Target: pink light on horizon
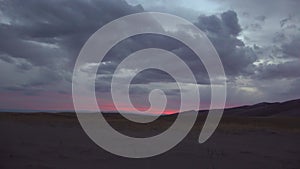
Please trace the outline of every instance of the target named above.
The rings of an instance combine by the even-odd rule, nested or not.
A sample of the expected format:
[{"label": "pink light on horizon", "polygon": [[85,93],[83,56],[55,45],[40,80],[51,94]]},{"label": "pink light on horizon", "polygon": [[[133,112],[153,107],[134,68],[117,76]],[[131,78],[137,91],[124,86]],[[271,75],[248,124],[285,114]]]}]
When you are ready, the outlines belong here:
[{"label": "pink light on horizon", "polygon": [[[72,99],[72,95],[64,94],[53,92],[43,92],[38,95],[25,95],[20,92],[7,92],[1,93],[0,102],[0,108],[10,110],[8,109],[15,110],[27,110],[48,111],[52,110],[63,111],[74,111],[73,101]],[[102,111],[117,111],[112,101],[98,98],[97,100],[99,104]],[[179,110],[167,109],[162,114],[172,114],[177,112]],[[132,111],[132,109],[123,105],[120,109],[123,111],[128,112]],[[90,109],[90,105],[86,104],[84,111],[99,111],[94,109]],[[142,106],[138,106],[137,109],[143,111],[149,109]]]},{"label": "pink light on horizon", "polygon": [[[25,95],[20,92],[5,92],[1,93],[0,102],[0,109],[23,110],[38,110],[45,111],[49,110],[64,111],[74,111],[73,101],[72,99],[72,95],[58,93],[56,92],[43,92],[38,95]],[[112,112],[117,110],[115,106],[111,100],[105,99],[97,99],[101,111]],[[162,114],[173,114],[178,112],[178,109],[174,109],[166,108]],[[119,109],[125,112],[131,112],[132,110],[131,108],[123,104]],[[146,107],[142,105],[135,105],[137,110],[143,111],[148,110],[149,107]],[[90,105],[86,104],[84,111],[99,111],[95,109],[90,109]],[[201,110],[206,110],[209,108],[209,104],[202,104]],[[238,104],[227,104],[226,108],[235,107],[241,106]],[[159,114],[161,112],[152,112],[155,114]]]}]

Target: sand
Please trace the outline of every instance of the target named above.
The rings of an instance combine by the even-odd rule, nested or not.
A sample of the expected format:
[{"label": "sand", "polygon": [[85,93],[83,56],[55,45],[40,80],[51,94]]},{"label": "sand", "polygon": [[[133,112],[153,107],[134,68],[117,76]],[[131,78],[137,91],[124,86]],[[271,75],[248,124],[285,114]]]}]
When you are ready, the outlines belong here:
[{"label": "sand", "polygon": [[[180,169],[248,169],[300,169],[300,118],[263,117],[259,118],[241,117],[243,118],[225,117],[223,118],[220,125],[212,137],[206,143],[200,144],[196,141],[205,117],[199,117],[198,121],[188,136],[179,144],[171,150],[163,154],[154,157],[143,159],[131,159],[117,156],[105,151],[90,140],[81,128],[76,117],[71,114],[50,114],[44,113],[40,114],[4,113],[0,113],[0,131],[1,135],[0,144],[0,169],[93,169],[97,168],[102,169],[167,169],[165,168]],[[111,115],[107,118],[115,128],[122,132],[142,137],[156,134],[165,129],[171,124],[175,117],[164,117],[149,125],[139,125],[130,123],[116,115]]]}]

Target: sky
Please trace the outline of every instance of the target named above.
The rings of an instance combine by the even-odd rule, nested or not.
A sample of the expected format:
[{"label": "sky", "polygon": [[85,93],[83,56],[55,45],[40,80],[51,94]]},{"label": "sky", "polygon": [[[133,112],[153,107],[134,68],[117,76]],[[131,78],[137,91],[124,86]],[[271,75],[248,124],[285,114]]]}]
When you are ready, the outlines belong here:
[{"label": "sky", "polygon": [[[170,13],[185,18],[204,31],[216,49],[223,64],[227,79],[227,97],[226,106],[230,107],[253,104],[263,102],[276,102],[300,98],[300,13],[299,9],[300,1],[296,0],[253,0],[249,1],[231,0],[157,0],[153,1],[145,0],[55,0],[51,1],[29,0],[0,0],[0,110],[73,110],[72,93],[72,75],[75,62],[82,47],[89,37],[100,28],[111,21],[130,14],[147,11]],[[207,109],[210,104],[210,86],[205,69],[188,47],[171,38],[157,35],[139,35],[124,40],[109,51],[98,70],[95,89],[99,106],[104,111],[115,111],[115,107],[112,101],[110,91],[111,78],[117,66],[125,57],[134,52],[142,49],[155,47],[170,51],[177,55],[189,65],[197,77],[197,83],[201,96],[201,109]],[[138,73],[135,77],[130,88],[130,98],[134,106],[140,110],[146,110],[150,106],[148,96],[152,89],[160,89],[164,91],[168,99],[165,113],[177,112],[180,99],[180,93],[172,77],[164,72],[152,69]],[[124,111],[131,111],[128,105],[120,103]],[[133,70],[125,70],[124,74],[130,74]],[[172,62],[166,65],[172,66]],[[89,109],[88,103],[85,108]],[[186,85],[186,90],[190,86]]]}]

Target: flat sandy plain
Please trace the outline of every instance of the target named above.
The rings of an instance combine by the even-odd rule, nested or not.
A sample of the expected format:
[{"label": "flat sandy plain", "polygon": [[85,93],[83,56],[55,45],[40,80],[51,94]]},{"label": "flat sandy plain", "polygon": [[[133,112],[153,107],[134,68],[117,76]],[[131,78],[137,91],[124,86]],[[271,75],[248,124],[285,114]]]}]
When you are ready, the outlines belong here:
[{"label": "flat sandy plain", "polygon": [[[110,169],[164,169],[168,168],[175,169],[179,168],[192,169],[238,169],[300,169],[300,117],[236,117],[224,116],[214,135],[206,142],[200,145],[197,141],[202,126],[205,119],[205,115],[199,116],[196,123],[191,131],[185,139],[179,144],[168,152],[154,157],[143,159],[131,159],[117,156],[109,153],[99,147],[89,139],[80,126],[75,114],[68,113],[0,113],[0,131],[1,135],[0,144],[0,169],[7,169]],[[168,128],[176,117],[176,115],[160,117],[159,119],[151,123],[143,125],[131,122],[116,114],[105,115],[107,120],[115,129],[126,134],[138,137],[148,137],[159,133]]]}]

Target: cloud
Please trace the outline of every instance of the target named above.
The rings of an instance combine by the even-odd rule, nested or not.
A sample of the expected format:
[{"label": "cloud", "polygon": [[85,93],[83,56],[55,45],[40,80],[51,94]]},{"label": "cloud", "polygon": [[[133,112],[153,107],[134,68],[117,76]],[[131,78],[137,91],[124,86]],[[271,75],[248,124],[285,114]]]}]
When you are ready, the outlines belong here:
[{"label": "cloud", "polygon": [[[11,56],[25,58],[37,65],[45,64],[56,65],[54,62],[60,59],[75,59],[77,54],[81,47],[90,35],[103,25],[115,19],[128,14],[142,11],[141,7],[133,7],[129,5],[124,1],[120,0],[104,1],[105,0],[95,1],[89,1],[75,0],[71,2],[66,0],[60,1],[48,1],[28,0],[25,4],[20,0],[1,1],[1,7],[3,15],[8,18],[10,24],[1,24],[0,26],[2,41],[0,42],[1,50]],[[16,48],[19,50],[12,50]]]},{"label": "cloud", "polygon": [[291,13],[292,14],[299,14],[298,5],[299,7],[300,2],[296,0],[290,0],[286,1],[280,0],[266,0],[262,1],[258,0],[247,1],[231,0],[225,0],[227,1],[221,0],[212,0],[215,2],[219,3],[224,7],[234,9],[239,12],[246,12],[250,14],[251,15],[260,15],[276,17],[280,15]]},{"label": "cloud", "polygon": [[290,14],[288,18],[283,18],[285,19],[280,20],[280,26],[283,27],[291,20],[292,20],[292,16]]},{"label": "cloud", "polygon": [[300,32],[298,35],[293,37],[289,42],[282,44],[282,50],[286,57],[290,57],[297,58],[299,61],[300,55],[300,48],[299,50],[300,44]]},{"label": "cloud", "polygon": [[292,81],[290,86],[287,92],[286,92],[288,96],[293,96],[294,98],[298,98],[300,94],[299,95],[300,85],[300,76],[298,76],[298,78],[297,78],[293,81]]},{"label": "cloud", "polygon": [[[0,22],[0,59],[6,62],[1,64],[10,63],[11,66],[15,66],[24,71],[32,69],[40,72],[27,77],[26,83],[14,84],[16,86],[27,86],[24,91],[31,86],[40,85],[46,85],[50,82],[58,82],[63,78],[70,79],[71,72],[76,58],[81,47],[90,35],[102,26],[112,20],[128,14],[143,11],[142,6],[131,6],[122,0],[117,0],[107,1],[103,0],[97,1],[92,0],[90,1],[75,0],[71,2],[66,0],[58,1],[49,1],[29,0],[25,3],[20,0],[5,0],[0,2],[1,17],[5,18],[5,22]],[[10,71],[15,74],[8,78],[16,78],[16,80],[22,72],[18,71]]]},{"label": "cloud", "polygon": [[245,45],[243,41],[238,38],[238,36],[242,31],[241,27],[238,22],[237,14],[233,11],[228,11],[221,14],[221,18],[215,15],[207,16],[200,16],[196,25],[201,29],[205,31],[212,42],[218,53],[224,65],[225,71],[228,76],[234,76],[242,74],[252,74],[251,70],[252,64],[256,61],[257,57],[252,48]]},{"label": "cloud", "polygon": [[[115,19],[130,14],[144,11],[143,5],[130,5],[124,0],[76,0],[70,1],[66,0],[54,1],[27,0],[25,4],[22,0],[1,0],[0,5],[0,66],[1,74],[0,93],[9,92],[22,95],[30,96],[32,103],[35,95],[39,103],[46,99],[45,93],[56,93],[56,95],[71,95],[71,84],[72,70],[79,51],[87,39],[102,26]],[[261,101],[274,97],[271,90],[277,90],[283,85],[291,86],[291,90],[287,90],[285,98],[294,91],[299,80],[295,80],[299,77],[299,49],[300,44],[299,31],[299,18],[298,1],[256,1],[243,2],[236,0],[223,1],[215,0],[213,2],[207,1],[202,1],[196,4],[204,3],[212,9],[200,11],[191,5],[180,7],[186,1],[178,1],[171,4],[166,1],[159,1],[152,7],[157,6],[158,10],[180,15],[190,19],[202,30],[206,33],[219,54],[228,78],[232,102],[240,104],[260,100],[251,95],[260,96]],[[124,40],[111,49],[105,57],[99,68],[96,83],[97,94],[103,95],[111,104],[109,95],[111,78],[116,67],[123,59],[133,52],[146,48],[161,48],[172,52],[185,61],[195,74],[205,101],[209,102],[209,79],[204,66],[198,58],[188,47],[176,40],[168,37],[148,34],[135,36]],[[178,89],[166,89],[166,85],[170,87],[174,85],[174,80],[166,73],[152,69],[140,73],[133,79],[132,98],[139,106],[148,99],[142,95],[148,94],[153,87],[162,88],[171,97],[170,108],[178,104]],[[167,60],[160,60],[161,64],[172,67],[172,62]],[[173,33],[189,36],[186,32],[175,32]],[[283,3],[290,6],[286,8],[279,8]],[[279,86],[266,88],[275,82]],[[144,2],[150,6],[146,9],[152,9],[150,2]],[[290,83],[285,83],[282,79],[288,79]],[[67,104],[72,105],[70,97]],[[275,95],[278,99],[280,94]],[[231,7],[222,6],[226,4]]]},{"label": "cloud", "polygon": [[300,77],[300,70],[299,68],[300,62],[299,58],[298,60],[288,61],[283,63],[275,64],[271,64],[261,65],[256,69],[257,73],[258,74],[254,75],[260,79],[288,79],[293,78]]},{"label": "cloud", "polygon": [[257,20],[262,22],[266,22],[264,21],[268,18],[267,17],[263,15],[260,15],[254,18]]},{"label": "cloud", "polygon": [[227,27],[227,33],[228,31],[231,35],[236,36],[242,31],[242,30],[238,22],[238,20],[237,13],[231,10],[226,12],[225,12],[221,14],[221,17],[223,22],[225,26],[226,29]]}]

